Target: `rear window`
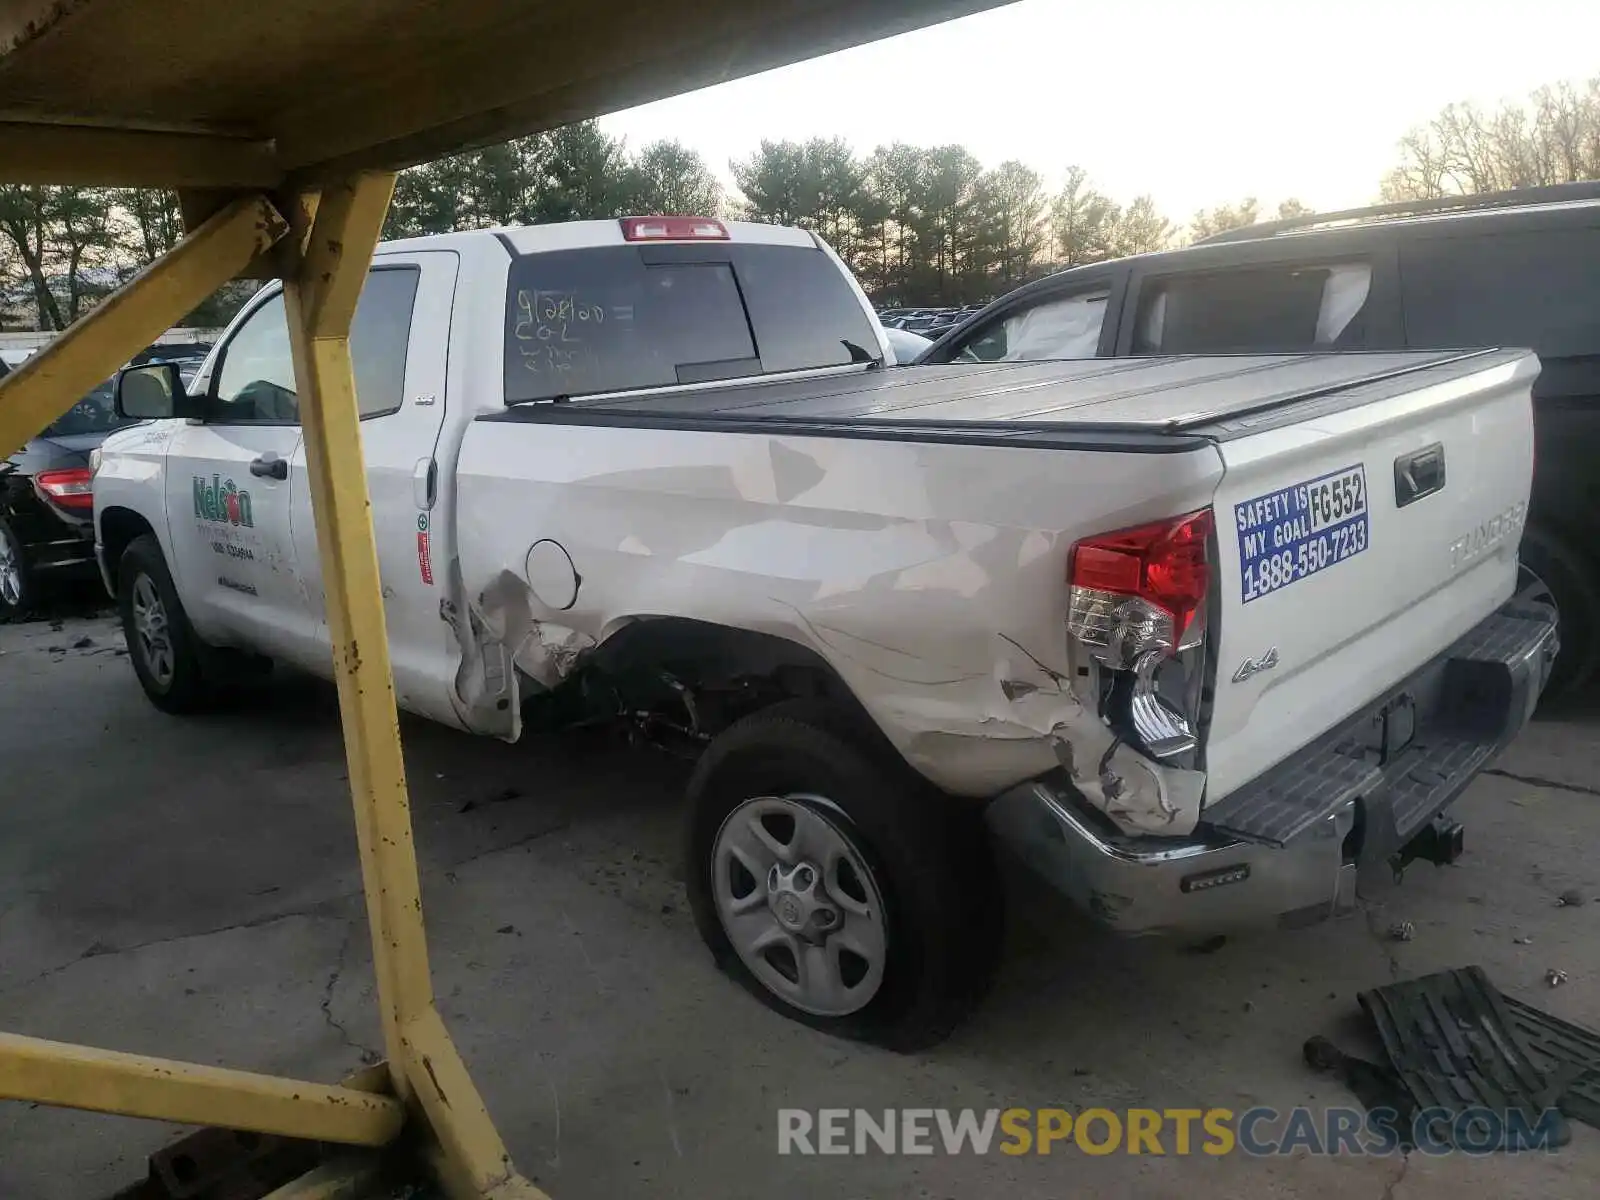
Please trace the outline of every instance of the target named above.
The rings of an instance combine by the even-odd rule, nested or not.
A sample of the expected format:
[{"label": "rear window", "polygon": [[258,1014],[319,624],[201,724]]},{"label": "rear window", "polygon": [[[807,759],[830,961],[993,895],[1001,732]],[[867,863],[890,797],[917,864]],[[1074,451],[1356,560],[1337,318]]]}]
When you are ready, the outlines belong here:
[{"label": "rear window", "polygon": [[1530,348],[1549,357],[1574,357],[1600,354],[1600,229],[1574,229],[1423,240],[1401,246],[1401,271],[1408,345],[1419,348],[1498,346]]},{"label": "rear window", "polygon": [[507,403],[667,386],[847,364],[879,356],[876,334],[852,288],[834,262],[819,249],[804,247],[724,244],[714,247],[694,245],[620,246],[529,254],[514,260],[508,285],[505,390]]},{"label": "rear window", "polygon": [[1142,302],[1133,345],[1135,354],[1284,352],[1360,348],[1365,344],[1365,312],[1371,284],[1371,269],[1365,262],[1321,265],[1278,265],[1175,277],[1153,283]]}]

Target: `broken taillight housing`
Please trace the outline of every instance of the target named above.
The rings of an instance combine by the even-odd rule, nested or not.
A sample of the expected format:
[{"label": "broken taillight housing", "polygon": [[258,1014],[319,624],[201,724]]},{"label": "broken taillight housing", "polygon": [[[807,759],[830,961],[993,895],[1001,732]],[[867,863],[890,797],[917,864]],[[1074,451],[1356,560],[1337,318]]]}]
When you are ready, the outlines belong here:
[{"label": "broken taillight housing", "polygon": [[1212,577],[1209,549],[1213,532],[1213,515],[1209,508],[1181,516],[1096,536],[1074,545],[1069,564],[1069,631],[1100,665],[1115,674],[1106,690],[1109,721],[1128,728],[1149,753],[1161,759],[1194,750],[1198,689],[1190,685],[1200,677],[1206,628],[1206,605]]}]

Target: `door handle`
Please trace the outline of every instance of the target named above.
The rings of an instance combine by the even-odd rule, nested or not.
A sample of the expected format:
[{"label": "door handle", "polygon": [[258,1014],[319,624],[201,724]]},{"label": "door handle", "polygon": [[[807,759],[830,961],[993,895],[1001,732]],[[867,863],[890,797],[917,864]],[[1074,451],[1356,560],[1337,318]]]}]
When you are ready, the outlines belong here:
[{"label": "door handle", "polygon": [[278,480],[284,480],[288,479],[289,470],[288,461],[274,454],[270,454],[257,458],[251,462],[249,468],[250,472],[253,476]]},{"label": "door handle", "polygon": [[1445,455],[1442,443],[1435,443],[1422,449],[1396,458],[1394,462],[1394,474],[1396,506],[1403,507],[1442,490],[1446,482]]}]

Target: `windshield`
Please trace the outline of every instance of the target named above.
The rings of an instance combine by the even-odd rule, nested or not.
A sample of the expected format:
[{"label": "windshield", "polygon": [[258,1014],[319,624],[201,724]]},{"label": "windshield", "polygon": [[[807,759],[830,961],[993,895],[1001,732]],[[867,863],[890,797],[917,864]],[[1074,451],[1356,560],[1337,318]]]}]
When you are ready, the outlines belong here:
[{"label": "windshield", "polygon": [[44,437],[61,437],[108,433],[132,422],[116,414],[114,403],[114,380],[107,380],[88,393],[44,431]]}]

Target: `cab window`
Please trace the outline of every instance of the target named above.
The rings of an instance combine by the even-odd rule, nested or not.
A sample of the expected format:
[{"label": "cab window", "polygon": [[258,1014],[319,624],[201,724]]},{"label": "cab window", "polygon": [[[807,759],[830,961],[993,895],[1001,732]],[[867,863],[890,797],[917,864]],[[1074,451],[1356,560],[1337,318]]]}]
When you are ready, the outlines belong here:
[{"label": "cab window", "polygon": [[1371,288],[1371,266],[1363,261],[1320,265],[1282,264],[1170,277],[1152,282],[1141,300],[1132,349],[1138,355],[1161,354],[1282,352],[1362,348],[1366,339],[1365,312]]},{"label": "cab window", "polygon": [[[259,306],[236,331],[223,350],[221,362],[216,371],[209,416],[213,422],[223,424],[299,424],[299,413],[284,301],[281,291]],[[417,267],[385,267],[372,269],[357,306],[350,341],[361,419],[396,412],[401,407],[412,314],[421,272]]]},{"label": "cab window", "polygon": [[256,309],[228,340],[216,378],[209,418],[220,424],[255,423],[298,424],[298,405],[283,297],[279,292]]},{"label": "cab window", "polygon": [[1086,358],[1096,357],[1109,298],[1109,291],[1103,289],[1045,301],[1009,314],[976,330],[955,349],[954,361],[991,362]]}]

